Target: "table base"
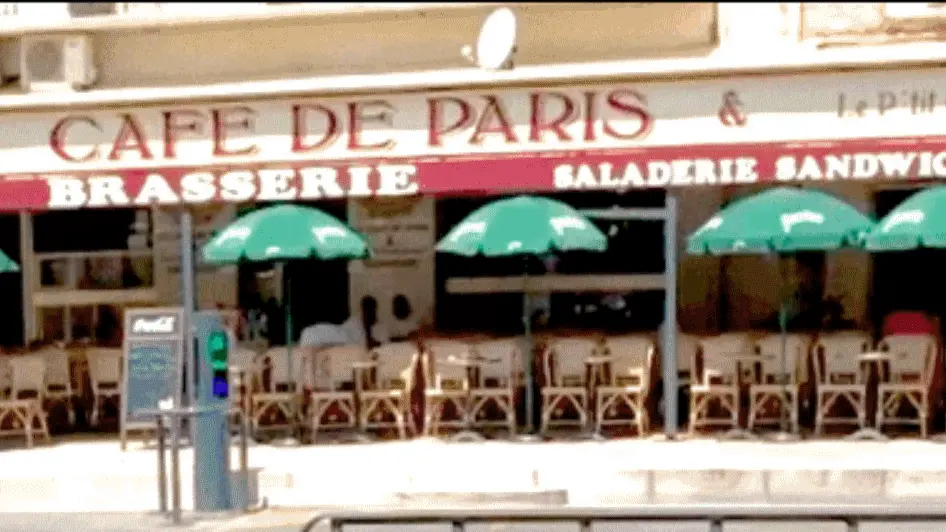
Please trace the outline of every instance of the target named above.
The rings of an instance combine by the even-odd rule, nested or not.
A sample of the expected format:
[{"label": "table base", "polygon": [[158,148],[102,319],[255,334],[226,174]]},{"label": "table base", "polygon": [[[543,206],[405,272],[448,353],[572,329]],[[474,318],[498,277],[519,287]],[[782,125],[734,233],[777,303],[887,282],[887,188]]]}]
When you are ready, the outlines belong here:
[{"label": "table base", "polygon": [[277,438],[271,439],[268,443],[274,446],[288,446],[299,445],[302,443],[300,439],[293,435],[288,435],[281,438]]},{"label": "table base", "polygon": [[374,435],[367,432],[358,432],[349,436],[350,441],[357,443],[372,443],[378,440]]},{"label": "table base", "polygon": [[871,440],[872,441],[888,441],[891,439],[873,427],[867,427],[858,430],[844,437],[844,440],[851,441]]},{"label": "table base", "polygon": [[757,435],[745,429],[739,428],[735,428],[729,430],[722,434],[719,438],[725,440],[758,440],[759,438]]},{"label": "table base", "polygon": [[765,439],[773,442],[784,443],[798,442],[803,439],[800,434],[792,433],[790,432],[781,431],[771,434],[765,435]]},{"label": "table base", "polygon": [[514,437],[514,441],[525,443],[535,443],[544,441],[544,438],[539,434],[522,433],[524,434],[518,434]]},{"label": "table base", "polygon": [[600,431],[596,430],[588,431],[582,433],[583,437],[591,441],[607,441],[608,437]]},{"label": "table base", "polygon": [[448,437],[448,441],[455,442],[481,442],[487,439],[481,434],[473,430],[466,429],[458,432]]}]

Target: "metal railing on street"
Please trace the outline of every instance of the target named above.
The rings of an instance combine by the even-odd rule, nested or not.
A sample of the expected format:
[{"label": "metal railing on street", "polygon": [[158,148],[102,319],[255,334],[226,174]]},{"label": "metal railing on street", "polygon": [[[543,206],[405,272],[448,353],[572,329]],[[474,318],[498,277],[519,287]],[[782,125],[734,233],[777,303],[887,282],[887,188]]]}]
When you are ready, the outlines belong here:
[{"label": "metal railing on street", "polygon": [[453,532],[464,532],[468,525],[488,523],[575,523],[581,532],[590,532],[594,523],[613,522],[649,523],[681,521],[705,521],[709,532],[722,532],[724,523],[743,522],[814,522],[843,523],[849,532],[860,532],[862,524],[873,523],[935,522],[938,530],[946,530],[946,505],[937,506],[834,504],[810,505],[770,505],[756,504],[736,505],[714,504],[695,504],[691,505],[650,505],[626,507],[583,508],[571,507],[507,509],[503,508],[411,510],[397,509],[370,511],[333,511],[317,515],[305,525],[301,532],[314,532],[317,526],[327,524],[330,532],[343,532],[359,525],[419,525],[442,524],[450,526]]}]

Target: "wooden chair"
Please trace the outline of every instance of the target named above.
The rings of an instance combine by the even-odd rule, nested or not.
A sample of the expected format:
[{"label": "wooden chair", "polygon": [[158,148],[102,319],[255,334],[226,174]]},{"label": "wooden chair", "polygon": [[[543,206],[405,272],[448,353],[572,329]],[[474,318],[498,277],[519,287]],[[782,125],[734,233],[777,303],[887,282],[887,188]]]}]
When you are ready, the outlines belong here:
[{"label": "wooden chair", "polygon": [[86,355],[93,402],[90,423],[93,427],[98,425],[103,406],[109,401],[118,402],[121,397],[123,384],[122,379],[122,364],[123,354],[120,349],[106,348],[95,348],[86,351]]},{"label": "wooden chair", "polygon": [[[792,433],[797,433],[799,428],[800,389],[806,378],[800,375],[802,360],[807,358],[810,347],[810,339],[799,335],[786,335],[784,339],[785,345],[785,356],[782,360],[782,345],[783,339],[780,334],[771,334],[759,339],[756,343],[756,350],[760,357],[761,372],[759,382],[752,383],[749,388],[750,404],[748,430],[753,430],[758,423],[779,423],[781,419],[781,409],[787,409]],[[774,402],[779,408],[778,415],[771,419],[759,418],[768,402]]]},{"label": "wooden chair", "polygon": [[[588,416],[588,389],[586,360],[599,352],[599,342],[587,339],[563,338],[552,340],[544,356],[546,383],[541,389],[542,407],[541,432],[545,433],[553,426],[572,425],[587,426]],[[564,405],[570,405],[578,412],[578,422],[559,418],[564,411]]]},{"label": "wooden chair", "polygon": [[[867,390],[868,376],[867,367],[859,357],[870,349],[870,334],[858,331],[847,331],[827,334],[820,336],[813,349],[813,358],[816,370],[817,385],[816,398],[815,435],[823,434],[825,424],[837,424],[854,423],[861,429],[865,428],[867,415]],[[845,403],[853,409],[854,417],[832,416],[832,410]]]},{"label": "wooden chair", "polygon": [[[889,353],[889,370],[878,386],[878,402],[876,416],[876,425],[879,431],[886,424],[914,424],[919,427],[921,437],[925,438],[928,432],[931,388],[933,383],[934,365],[937,358],[937,341],[933,335],[887,335],[878,344],[878,350]],[[905,402],[915,410],[915,417],[898,417],[898,413]]]},{"label": "wooden chair", "polygon": [[78,395],[73,387],[69,353],[63,349],[48,347],[35,354],[42,357],[45,363],[45,372],[46,386],[45,397],[47,402],[51,404],[61,404],[66,410],[68,425],[75,426],[75,406],[74,402]]},{"label": "wooden chair", "polygon": [[[649,419],[646,405],[651,389],[651,379],[655,358],[655,345],[650,338],[643,336],[621,336],[607,338],[604,345],[605,354],[610,358],[610,382],[596,388],[596,428],[599,432],[603,426],[629,422],[636,425],[640,437],[647,432]],[[616,419],[613,415],[609,418],[607,414],[616,408],[619,403],[626,405],[630,410],[633,416],[631,420]]]},{"label": "wooden chair", "polygon": [[[425,413],[424,432],[429,435],[437,435],[441,426],[462,428],[470,425],[471,395],[471,383],[469,377],[470,366],[462,363],[470,358],[473,352],[471,345],[464,342],[439,340],[428,343],[423,359],[424,369],[424,387]],[[443,413],[447,405],[452,405],[458,419],[443,421]]]},{"label": "wooden chair", "polygon": [[[473,348],[475,354],[485,361],[478,369],[478,377],[471,390],[472,405],[470,415],[474,427],[506,426],[510,436],[514,436],[516,432],[515,394],[518,374],[521,364],[519,339],[502,339],[477,343]],[[501,419],[489,419],[487,408],[490,404],[495,406],[502,415]]]},{"label": "wooden chair", "polygon": [[[698,428],[705,426],[728,426],[732,429],[738,429],[740,409],[739,362],[732,354],[746,354],[751,347],[747,337],[712,337],[701,339],[700,344],[699,370],[692,380],[690,391],[690,409],[689,432],[693,435]],[[710,417],[710,408],[715,401],[724,412],[726,417]]]},{"label": "wooden chair", "polygon": [[[378,346],[373,351],[376,375],[373,383],[364,383],[360,386],[361,404],[360,423],[364,429],[395,427],[401,439],[407,439],[407,422],[410,418],[411,394],[414,384],[414,376],[420,356],[417,346],[411,342],[397,342]],[[385,413],[393,417],[393,422],[383,420]]]},{"label": "wooden chair", "polygon": [[[368,352],[362,345],[347,345],[323,348],[314,354],[318,377],[310,394],[310,406],[308,414],[313,441],[320,429],[353,429],[357,426],[356,407],[356,394],[352,376],[354,364],[367,361],[370,357]],[[337,409],[337,413],[331,411]]]},{"label": "wooden chair", "polygon": [[259,352],[254,348],[247,345],[239,345],[229,359],[231,383],[230,403],[230,411],[233,416],[240,414],[251,416],[252,404],[250,397],[259,384],[256,380],[260,373],[257,366],[261,364]]},{"label": "wooden chair", "polygon": [[[250,396],[252,429],[255,436],[263,428],[263,418],[270,413],[279,413],[285,420],[285,424],[266,426],[270,429],[292,427],[298,422],[300,411],[299,412],[300,375],[304,374],[305,369],[301,363],[303,359],[294,349],[293,371],[294,375],[290,375],[287,347],[273,347],[266,351],[255,366],[254,380],[261,384],[260,389],[253,391]],[[265,379],[265,372],[269,372],[269,378]]]},{"label": "wooden chair", "polygon": [[43,408],[46,393],[45,364],[43,357],[36,355],[13,356],[7,360],[10,371],[10,397],[0,403],[0,422],[9,415],[13,415],[19,425],[26,440],[27,447],[32,447],[34,437],[38,435],[43,436],[48,443],[51,439],[46,414]]}]

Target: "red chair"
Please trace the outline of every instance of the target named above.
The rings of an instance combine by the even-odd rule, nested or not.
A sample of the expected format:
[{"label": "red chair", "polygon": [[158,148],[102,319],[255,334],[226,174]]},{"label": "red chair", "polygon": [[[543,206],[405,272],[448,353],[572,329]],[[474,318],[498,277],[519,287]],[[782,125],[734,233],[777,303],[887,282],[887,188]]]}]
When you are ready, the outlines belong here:
[{"label": "red chair", "polygon": [[929,334],[938,338],[940,335],[938,319],[930,316],[922,312],[914,311],[898,311],[890,314],[886,317],[884,322],[882,336],[895,335],[908,335]]},{"label": "red chair", "polygon": [[[918,311],[896,311],[887,315],[883,327],[883,336],[896,335],[931,335],[936,339],[935,358],[931,380],[931,393],[938,398],[944,385],[944,379],[942,353],[942,338],[940,332],[940,318]],[[931,406],[938,408],[941,404],[940,399]]]}]

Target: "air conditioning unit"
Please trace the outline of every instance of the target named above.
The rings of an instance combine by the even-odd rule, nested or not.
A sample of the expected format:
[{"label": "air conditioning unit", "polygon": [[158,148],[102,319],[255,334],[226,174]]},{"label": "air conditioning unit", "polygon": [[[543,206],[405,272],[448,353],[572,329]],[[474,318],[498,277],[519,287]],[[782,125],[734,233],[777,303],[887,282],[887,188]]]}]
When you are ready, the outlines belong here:
[{"label": "air conditioning unit", "polygon": [[116,11],[118,15],[137,16],[143,16],[148,17],[156,14],[160,14],[162,10],[162,3],[119,3]]},{"label": "air conditioning unit", "polygon": [[97,3],[75,2],[70,2],[67,9],[72,18],[92,17],[113,15],[117,13],[117,3]]},{"label": "air conditioning unit", "polygon": [[26,91],[72,91],[86,89],[96,81],[96,70],[94,66],[92,47],[88,35],[50,35],[48,36],[23,36],[20,49],[20,82]]},{"label": "air conditioning unit", "polygon": [[907,3],[887,2],[885,5],[885,12],[888,18],[895,20],[946,20],[946,3]]}]

